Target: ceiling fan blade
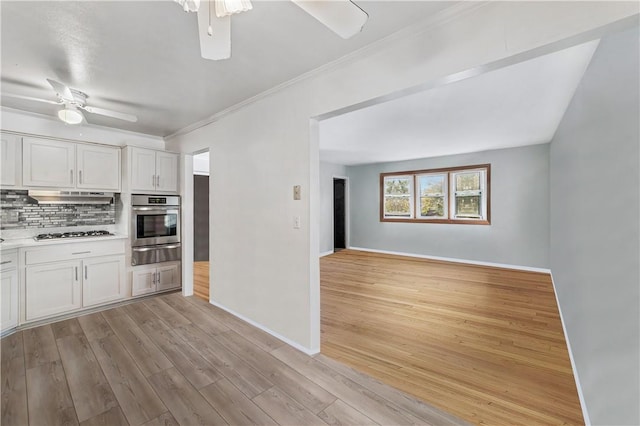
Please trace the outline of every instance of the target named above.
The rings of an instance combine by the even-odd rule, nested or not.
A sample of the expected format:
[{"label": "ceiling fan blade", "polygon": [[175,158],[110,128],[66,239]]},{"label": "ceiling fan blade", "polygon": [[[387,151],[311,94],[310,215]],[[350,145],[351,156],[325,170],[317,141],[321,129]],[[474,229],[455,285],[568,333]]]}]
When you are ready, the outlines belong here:
[{"label": "ceiling fan blade", "polygon": [[[201,56],[206,59],[216,60],[227,59],[231,57],[231,39],[230,16],[220,18],[216,16],[213,0],[208,1],[202,0],[197,13],[198,25],[198,29],[200,42]],[[211,35],[207,32],[211,29]]]},{"label": "ceiling fan blade", "polygon": [[1,94],[2,97],[6,97],[24,100],[39,102],[52,104],[56,105],[60,105],[64,103],[64,102],[48,100],[44,99],[25,96],[20,95],[8,94],[3,94],[5,93]]},{"label": "ceiling fan blade", "polygon": [[137,122],[138,119],[137,116],[118,112],[95,107],[85,106],[79,106],[79,108],[83,109],[89,113],[101,115],[119,119],[131,122]]},{"label": "ceiling fan blade", "polygon": [[363,27],[368,19],[368,14],[353,2],[349,0],[333,0],[329,1],[307,0],[292,0],[295,4],[341,37],[347,39],[361,32]]},{"label": "ceiling fan blade", "polygon": [[51,79],[47,79],[47,80],[52,87],[61,98],[66,101],[74,101],[74,97],[70,89],[65,85],[61,83]]}]

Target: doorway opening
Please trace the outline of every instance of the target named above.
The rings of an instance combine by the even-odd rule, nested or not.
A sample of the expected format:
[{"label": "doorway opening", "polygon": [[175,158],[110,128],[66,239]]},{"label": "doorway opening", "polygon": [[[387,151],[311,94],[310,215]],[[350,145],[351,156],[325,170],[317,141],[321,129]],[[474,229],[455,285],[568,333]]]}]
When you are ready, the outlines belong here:
[{"label": "doorway opening", "polygon": [[194,202],[193,206],[194,246],[194,295],[203,299],[209,302],[210,296],[210,285],[209,272],[210,268],[209,249],[209,178],[209,152],[204,152],[193,156],[193,184]]},{"label": "doorway opening", "polygon": [[334,217],[333,225],[334,233],[334,252],[336,252],[346,248],[346,180],[342,178],[333,178],[333,195]]}]

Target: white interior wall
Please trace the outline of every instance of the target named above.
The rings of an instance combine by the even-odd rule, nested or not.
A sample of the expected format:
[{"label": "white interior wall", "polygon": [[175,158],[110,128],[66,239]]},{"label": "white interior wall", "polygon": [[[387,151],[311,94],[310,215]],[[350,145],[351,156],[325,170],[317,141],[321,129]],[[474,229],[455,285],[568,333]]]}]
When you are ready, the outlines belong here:
[{"label": "white interior wall", "polygon": [[[573,37],[570,43],[577,44],[599,36],[595,33],[581,34],[637,13],[637,5],[629,3],[547,3],[493,2],[487,4],[463,6],[472,10],[436,21],[421,31],[400,38],[394,37],[309,77],[274,92],[241,109],[218,115],[215,121],[184,134],[180,132],[168,141],[169,148],[192,153],[209,147],[212,156],[211,215],[211,252],[212,301],[257,323],[306,351],[313,352],[319,350],[318,291],[319,221],[315,212],[319,189],[316,127],[308,119],[355,107],[364,102],[471,69],[481,70],[487,64]],[[302,201],[292,200],[292,185],[302,184]],[[301,229],[293,229],[293,216],[301,216]]]}]

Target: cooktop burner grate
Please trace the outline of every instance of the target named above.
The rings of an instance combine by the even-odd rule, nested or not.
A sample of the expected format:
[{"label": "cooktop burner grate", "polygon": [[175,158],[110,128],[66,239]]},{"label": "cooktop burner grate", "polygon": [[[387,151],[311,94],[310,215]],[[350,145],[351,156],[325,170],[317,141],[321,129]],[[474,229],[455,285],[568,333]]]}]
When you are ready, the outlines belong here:
[{"label": "cooktop burner grate", "polygon": [[33,238],[37,241],[59,239],[78,238],[89,237],[108,236],[115,235],[105,230],[91,230],[89,231],[76,231],[60,233],[55,233],[39,234]]}]

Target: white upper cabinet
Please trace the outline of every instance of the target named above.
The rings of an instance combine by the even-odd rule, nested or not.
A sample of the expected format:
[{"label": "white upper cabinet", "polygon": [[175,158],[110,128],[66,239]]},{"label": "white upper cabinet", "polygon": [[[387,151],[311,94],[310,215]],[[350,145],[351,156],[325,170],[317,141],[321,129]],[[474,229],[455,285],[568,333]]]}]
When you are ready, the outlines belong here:
[{"label": "white upper cabinet", "polygon": [[76,149],[78,174],[77,187],[85,189],[100,189],[116,191],[120,190],[120,160],[121,150],[117,148],[106,147],[94,145],[83,145],[79,144]]},{"label": "white upper cabinet", "polygon": [[75,172],[75,150],[76,144],[68,142],[30,138],[23,138],[23,184],[26,186],[32,186],[62,188],[74,188],[76,183]]},{"label": "white upper cabinet", "polygon": [[119,191],[121,171],[120,148],[88,144],[79,144],[54,140],[33,138],[23,138],[23,155],[22,159],[23,179],[23,186],[28,186],[70,189],[109,191]]},{"label": "white upper cabinet", "polygon": [[164,192],[178,192],[178,155],[173,153],[163,152],[156,152],[156,190]]},{"label": "white upper cabinet", "polygon": [[1,173],[0,184],[3,186],[14,186],[17,184],[16,173],[16,162],[19,144],[19,137],[15,135],[2,133],[0,136],[1,147],[0,152],[0,169]]},{"label": "white upper cabinet", "polygon": [[178,191],[178,166],[179,154],[133,147],[130,150],[130,167],[131,189],[135,192],[158,192],[169,193]]}]

